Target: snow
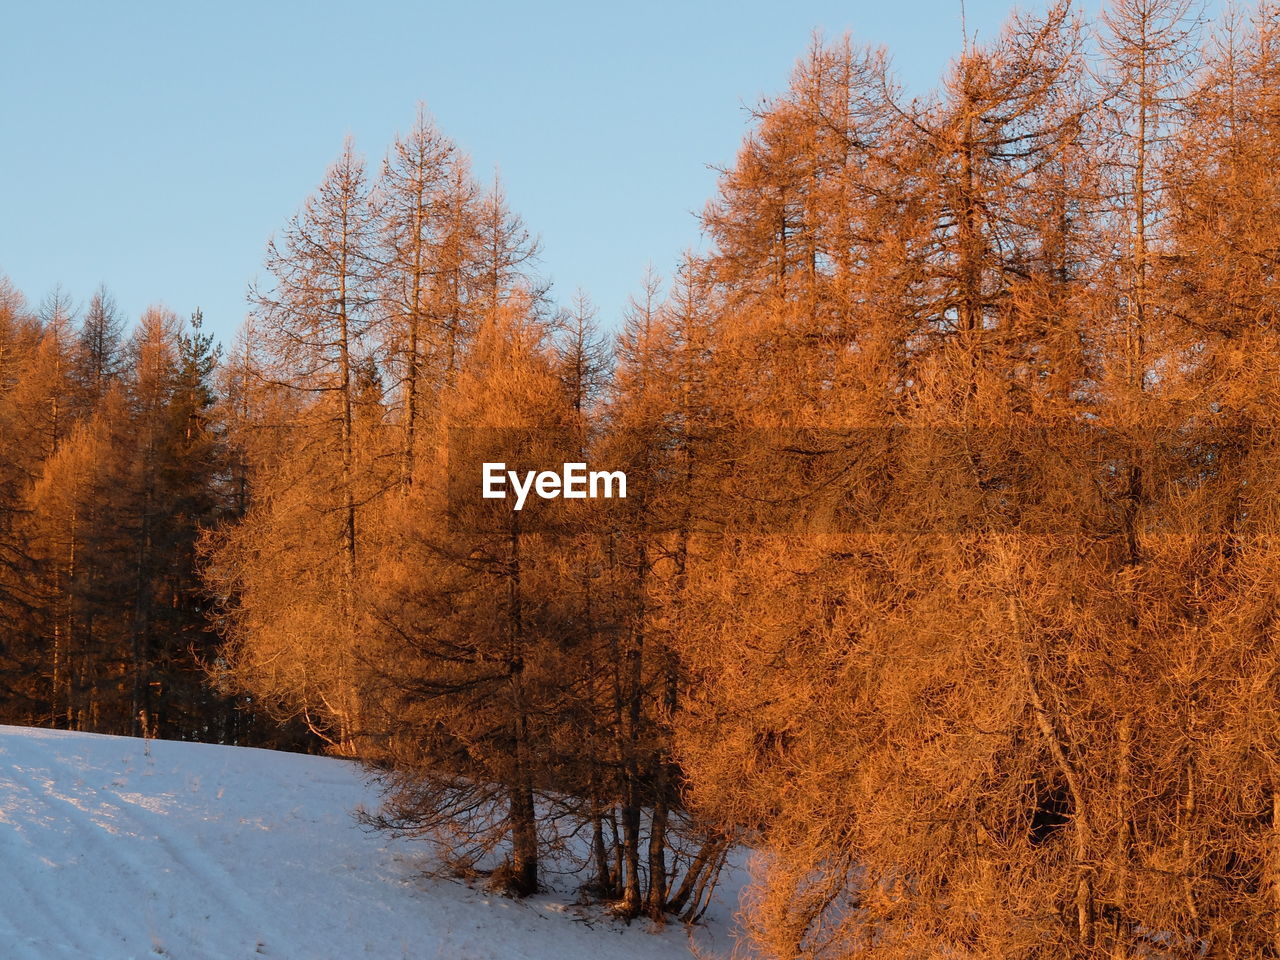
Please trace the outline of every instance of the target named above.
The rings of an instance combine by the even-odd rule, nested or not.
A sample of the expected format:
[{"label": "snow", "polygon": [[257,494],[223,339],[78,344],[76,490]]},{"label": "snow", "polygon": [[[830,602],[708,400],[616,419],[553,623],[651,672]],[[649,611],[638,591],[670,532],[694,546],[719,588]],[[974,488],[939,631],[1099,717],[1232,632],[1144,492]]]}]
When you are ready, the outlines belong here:
[{"label": "snow", "polygon": [[[422,845],[369,831],[352,818],[357,804],[376,806],[377,796],[356,765],[343,760],[252,749],[0,726],[0,868],[6,879],[0,910],[0,957],[16,960],[123,960],[127,958],[333,960],[361,957],[454,960],[662,960],[691,957],[690,934],[677,923],[658,930],[645,919],[625,925],[602,913],[574,906],[572,891],[515,901],[454,881],[425,878]],[[729,952],[741,873],[731,870],[705,922],[691,933],[697,948]]]}]

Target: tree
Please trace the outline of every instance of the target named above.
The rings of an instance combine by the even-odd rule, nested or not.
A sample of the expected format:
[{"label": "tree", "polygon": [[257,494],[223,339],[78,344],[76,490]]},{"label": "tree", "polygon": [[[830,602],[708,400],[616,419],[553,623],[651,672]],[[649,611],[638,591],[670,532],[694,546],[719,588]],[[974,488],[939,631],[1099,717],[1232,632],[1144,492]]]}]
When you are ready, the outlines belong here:
[{"label": "tree", "polygon": [[[280,445],[272,473],[262,473],[249,514],[212,552],[211,571],[220,596],[230,599],[223,623],[230,636],[230,663],[241,684],[289,716],[301,716],[340,751],[354,753],[361,720],[353,644],[359,627],[360,507],[386,485],[381,474],[361,469],[379,461],[381,428],[360,434],[358,370],[372,321],[371,224],[363,165],[349,140],[317,191],[266,254],[273,285],[255,290],[255,337],[260,375],[288,395],[278,410],[290,419],[274,425]],[[295,582],[290,592],[279,589],[281,575]]]},{"label": "tree", "polygon": [[[538,460],[540,436],[565,426],[569,407],[555,375],[544,329],[518,294],[500,304],[481,327],[452,387],[442,391],[433,457],[421,459],[425,481],[390,506],[372,616],[376,629],[366,662],[374,677],[368,689],[379,690],[375,752],[388,788],[383,810],[371,822],[397,831],[428,836],[443,850],[445,861],[466,872],[482,866],[505,841],[508,853],[493,882],[519,896],[535,892],[539,884],[540,842],[535,792],[552,784],[545,725],[556,721],[558,605],[542,535],[523,531],[522,514],[506,508],[506,518],[485,518],[456,487],[459,470],[477,474],[484,461]],[[515,439],[532,429],[528,443]]]},{"label": "tree", "polygon": [[447,357],[456,356],[456,345],[450,343],[450,330],[457,327],[456,294],[445,299],[441,294],[454,288],[445,277],[462,269],[457,261],[471,244],[457,239],[458,202],[465,208],[469,203],[469,188],[460,199],[450,195],[456,184],[456,172],[466,169],[455,145],[438,130],[420,106],[416,123],[407,137],[394,142],[377,185],[376,216],[381,234],[379,282],[386,316],[381,332],[399,376],[403,396],[400,413],[404,431],[402,476],[405,483],[413,483],[417,432],[424,415],[421,407],[442,379]]},{"label": "tree", "polygon": [[0,461],[0,638],[0,689],[4,695],[4,715],[8,722],[28,722],[42,715],[48,705],[41,675],[40,639],[47,625],[42,619],[44,595],[26,517],[25,491],[35,468],[32,461],[39,448],[29,442],[31,418],[42,411],[31,409],[28,371],[36,357],[41,338],[39,325],[26,306],[26,301],[6,277],[0,276],[0,445],[7,453]]},{"label": "tree", "polygon": [[81,367],[77,375],[87,394],[90,405],[99,402],[112,382],[119,376],[124,323],[114,298],[101,284],[89,302],[81,322],[79,334]]}]

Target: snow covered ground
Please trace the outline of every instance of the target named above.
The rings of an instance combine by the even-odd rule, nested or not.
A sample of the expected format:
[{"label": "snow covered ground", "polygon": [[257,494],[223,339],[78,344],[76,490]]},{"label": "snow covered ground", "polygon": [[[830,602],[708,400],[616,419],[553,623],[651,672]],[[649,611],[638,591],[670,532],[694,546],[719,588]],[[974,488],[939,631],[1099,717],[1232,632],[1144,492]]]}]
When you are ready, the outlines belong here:
[{"label": "snow covered ground", "polygon": [[[119,958],[333,960],[361,957],[439,960],[653,960],[691,956],[688,934],[677,924],[658,931],[643,919],[628,926],[572,906],[572,894],[545,895],[520,903],[446,880],[424,878],[421,846],[366,831],[350,815],[358,804],[376,805],[376,796],[351,762],[242,748],[134,739],[0,726],[0,956],[8,960],[115,960]],[[728,953],[740,874],[728,875],[705,925],[693,931],[697,945]]]}]

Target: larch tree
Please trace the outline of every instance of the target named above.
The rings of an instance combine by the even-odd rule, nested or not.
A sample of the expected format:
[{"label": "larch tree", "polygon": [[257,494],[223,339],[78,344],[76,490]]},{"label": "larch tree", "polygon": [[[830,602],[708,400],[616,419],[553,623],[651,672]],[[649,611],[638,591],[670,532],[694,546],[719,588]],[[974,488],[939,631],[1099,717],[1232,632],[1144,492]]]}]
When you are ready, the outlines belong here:
[{"label": "larch tree", "polygon": [[458,253],[445,250],[452,239],[449,228],[456,213],[451,187],[456,184],[455,169],[466,169],[455,145],[444,136],[420,107],[415,125],[407,136],[393,143],[376,187],[375,214],[381,241],[377,252],[381,311],[386,316],[379,331],[399,380],[401,398],[399,414],[403,426],[402,476],[405,483],[413,483],[417,433],[424,416],[423,408],[440,384],[446,355],[457,351],[449,343],[449,313],[457,307],[440,293],[451,288],[446,275],[460,267],[448,261]]},{"label": "larch tree", "polygon": [[7,454],[0,459],[0,630],[5,638],[0,646],[0,687],[5,697],[4,715],[7,722],[28,722],[48,708],[47,689],[42,681],[41,641],[46,625],[42,615],[45,598],[28,524],[26,492],[34,471],[28,435],[30,411],[26,397],[30,388],[24,384],[29,366],[34,360],[40,339],[38,324],[20,292],[0,274],[0,446]]},{"label": "larch tree", "polygon": [[250,512],[213,554],[209,566],[221,596],[232,599],[223,624],[230,634],[231,665],[245,687],[291,716],[301,716],[341,751],[354,753],[360,726],[354,643],[358,626],[361,507],[386,485],[376,471],[362,468],[379,462],[380,426],[359,436],[359,370],[373,319],[372,226],[364,166],[349,140],[317,190],[266,253],[270,283],[255,290],[255,334],[259,375],[293,397],[281,408],[291,419],[275,425],[283,452],[274,471],[260,476]]},{"label": "larch tree", "polygon": [[119,374],[122,357],[124,322],[114,298],[102,284],[94,293],[84,311],[79,332],[81,368],[78,375],[90,403],[97,403]]},{"label": "larch tree", "polygon": [[560,612],[543,532],[524,529],[527,516],[501,503],[501,515],[485,510],[476,496],[481,462],[538,459],[543,438],[567,430],[570,407],[556,375],[545,328],[534,314],[532,302],[514,292],[482,322],[452,384],[441,392],[427,455],[418,459],[424,481],[399,500],[388,503],[366,663],[376,682],[376,736],[370,748],[388,788],[383,810],[371,819],[383,827],[432,839],[444,853],[444,862],[459,871],[494,870],[493,885],[524,896],[538,889],[542,844],[534,795],[553,784],[546,725],[554,723]]}]

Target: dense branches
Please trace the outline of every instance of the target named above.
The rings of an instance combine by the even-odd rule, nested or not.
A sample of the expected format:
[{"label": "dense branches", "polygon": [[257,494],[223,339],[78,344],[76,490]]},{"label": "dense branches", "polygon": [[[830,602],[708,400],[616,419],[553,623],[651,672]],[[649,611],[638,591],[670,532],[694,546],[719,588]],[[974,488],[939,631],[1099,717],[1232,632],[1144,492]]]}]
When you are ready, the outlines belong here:
[{"label": "dense branches", "polygon": [[[1183,0],[1119,0],[1090,25],[1065,0],[1014,18],[991,44],[965,47],[933,95],[907,101],[883,52],[815,41],[782,94],[765,104],[703,218],[711,249],[682,258],[668,286],[650,270],[610,339],[585,293],[559,309],[537,271],[537,238],[424,112],[370,175],[350,144],[269,251],[251,317],[225,363],[199,328],[152,309],[128,339],[105,290],[82,311],[60,290],[33,312],[7,284],[0,293],[0,552],[0,623],[6,718],[124,732],[244,739],[231,695],[369,765],[386,789],[369,822],[431,841],[444,868],[527,895],[560,857],[585,874],[583,890],[627,917],[699,916],[731,844],[757,849],[748,925],[757,945],[777,957],[1280,956],[1280,772],[1276,700],[1277,252],[1280,248],[1280,19],[1269,5],[1196,48],[1200,23]],[[590,461],[629,476],[625,501],[542,501],[521,512],[479,496],[482,462],[527,469]]]}]

